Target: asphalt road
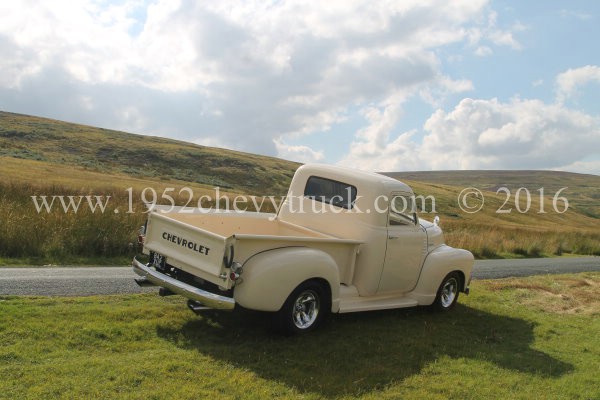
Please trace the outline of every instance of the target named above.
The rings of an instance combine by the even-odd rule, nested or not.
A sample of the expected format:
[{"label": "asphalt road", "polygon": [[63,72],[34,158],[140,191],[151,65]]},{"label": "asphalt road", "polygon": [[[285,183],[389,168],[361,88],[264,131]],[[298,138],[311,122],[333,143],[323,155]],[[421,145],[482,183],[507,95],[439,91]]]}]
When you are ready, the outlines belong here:
[{"label": "asphalt road", "polygon": [[[130,267],[43,267],[11,268],[0,268],[0,295],[79,296],[138,293],[157,290],[154,288],[140,288],[133,281],[135,275]],[[473,279],[492,279],[543,274],[572,273],[588,271],[600,271],[600,257],[582,257],[580,258],[529,259],[507,260],[486,260],[476,261],[473,274]]]}]

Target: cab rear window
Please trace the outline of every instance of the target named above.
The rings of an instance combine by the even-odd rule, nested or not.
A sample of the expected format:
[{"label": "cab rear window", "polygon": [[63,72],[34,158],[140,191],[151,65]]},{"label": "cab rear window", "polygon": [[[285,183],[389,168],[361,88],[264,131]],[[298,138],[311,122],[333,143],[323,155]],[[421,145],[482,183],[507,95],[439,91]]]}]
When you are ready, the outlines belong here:
[{"label": "cab rear window", "polygon": [[352,209],[356,200],[357,194],[357,190],[355,186],[337,181],[315,176],[311,176],[308,180],[304,192],[304,196],[323,203],[331,204],[335,206],[348,209]]}]

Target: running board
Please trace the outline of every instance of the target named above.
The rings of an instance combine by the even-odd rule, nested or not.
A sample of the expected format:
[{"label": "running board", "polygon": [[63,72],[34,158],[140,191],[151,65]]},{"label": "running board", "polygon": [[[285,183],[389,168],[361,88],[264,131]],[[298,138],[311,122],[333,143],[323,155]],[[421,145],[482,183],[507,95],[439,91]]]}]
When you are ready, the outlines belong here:
[{"label": "running board", "polygon": [[417,307],[418,303],[415,299],[406,297],[391,297],[387,296],[378,298],[366,297],[356,297],[340,298],[340,306],[339,313],[344,313],[377,310],[393,309],[398,308]]}]

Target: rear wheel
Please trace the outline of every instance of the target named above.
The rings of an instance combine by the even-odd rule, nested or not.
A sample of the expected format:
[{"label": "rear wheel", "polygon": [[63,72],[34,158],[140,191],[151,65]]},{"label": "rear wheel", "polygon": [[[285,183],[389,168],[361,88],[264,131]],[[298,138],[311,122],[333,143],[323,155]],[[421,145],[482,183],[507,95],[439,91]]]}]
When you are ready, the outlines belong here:
[{"label": "rear wheel", "polygon": [[274,326],[277,331],[288,335],[308,332],[315,329],[322,321],[330,309],[330,301],[326,294],[327,292],[321,283],[314,281],[307,281],[296,288],[290,295],[282,307],[274,316]]},{"label": "rear wheel", "polygon": [[434,303],[432,304],[432,308],[438,311],[445,311],[449,310],[454,307],[458,299],[460,291],[460,283],[461,281],[459,276],[456,272],[452,272],[445,277],[440,286],[437,293]]}]

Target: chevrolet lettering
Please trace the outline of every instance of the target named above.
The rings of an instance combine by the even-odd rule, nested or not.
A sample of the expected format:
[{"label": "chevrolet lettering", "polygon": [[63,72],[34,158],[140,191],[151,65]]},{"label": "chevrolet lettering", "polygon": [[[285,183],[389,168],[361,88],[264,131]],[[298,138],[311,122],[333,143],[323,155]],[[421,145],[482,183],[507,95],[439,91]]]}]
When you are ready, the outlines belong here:
[{"label": "chevrolet lettering", "polygon": [[162,232],[162,238],[173,243],[175,243],[183,247],[187,247],[188,249],[192,250],[201,254],[207,255],[210,249],[202,245],[198,245],[196,242],[188,240],[166,232]]}]

